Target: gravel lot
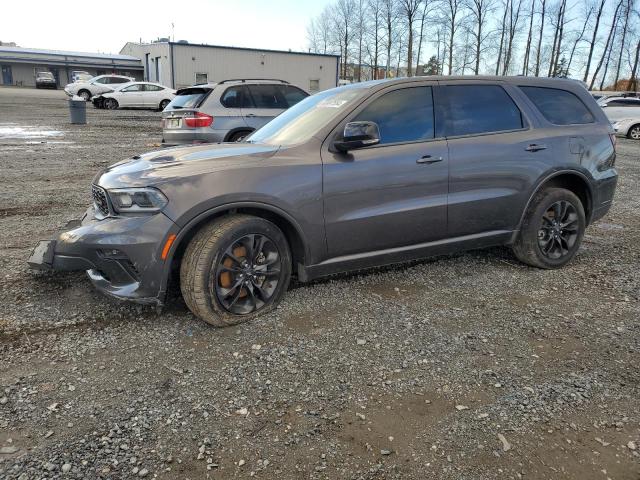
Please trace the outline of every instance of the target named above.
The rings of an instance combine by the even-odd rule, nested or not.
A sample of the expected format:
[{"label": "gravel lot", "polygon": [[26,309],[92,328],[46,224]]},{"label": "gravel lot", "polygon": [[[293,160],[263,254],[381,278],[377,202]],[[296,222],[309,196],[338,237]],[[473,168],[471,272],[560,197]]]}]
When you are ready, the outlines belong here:
[{"label": "gravel lot", "polygon": [[506,248],[479,251],[293,287],[276,312],[241,326],[214,330],[190,314],[177,294],[161,315],[152,309],[113,301],[94,291],[84,274],[37,274],[28,270],[25,262],[37,239],[45,239],[87,209],[91,177],[103,166],[152,148],[160,139],[160,116],[158,112],[88,110],[88,126],[70,126],[64,93],[0,88],[0,477],[4,479],[67,478],[136,478],[223,479],[248,477],[290,479],[482,479],[489,478],[640,479],[640,188],[640,143],[618,140],[620,182],[614,208],[606,218],[590,227],[578,258],[562,271],[543,271],[521,266]]}]

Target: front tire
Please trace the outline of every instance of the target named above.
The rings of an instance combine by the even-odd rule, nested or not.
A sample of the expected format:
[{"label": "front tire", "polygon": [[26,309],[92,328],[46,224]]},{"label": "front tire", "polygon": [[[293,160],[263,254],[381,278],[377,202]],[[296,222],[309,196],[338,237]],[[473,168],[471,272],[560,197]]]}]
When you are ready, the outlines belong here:
[{"label": "front tire", "polygon": [[247,215],[234,215],[220,218],[203,227],[188,244],[180,267],[180,284],[183,297],[189,309],[197,316],[212,325],[220,327],[238,324],[273,310],[282,298],[288,287],[291,274],[291,256],[288,243],[284,235],[276,225],[264,219]]},{"label": "front tire", "polygon": [[584,208],[579,198],[571,191],[559,188],[547,188],[537,193],[528,208],[518,237],[512,248],[517,258],[524,263],[540,268],[547,269],[561,268],[571,261],[576,254],[580,246],[586,226]]},{"label": "front tire", "polygon": [[91,94],[89,91],[85,90],[80,90],[82,91],[78,92],[78,96],[79,96],[85,101],[89,101],[91,98]]},{"label": "front tire", "polygon": [[105,109],[113,110],[118,109],[119,105],[117,101],[112,98],[108,98],[104,100],[103,104]]}]

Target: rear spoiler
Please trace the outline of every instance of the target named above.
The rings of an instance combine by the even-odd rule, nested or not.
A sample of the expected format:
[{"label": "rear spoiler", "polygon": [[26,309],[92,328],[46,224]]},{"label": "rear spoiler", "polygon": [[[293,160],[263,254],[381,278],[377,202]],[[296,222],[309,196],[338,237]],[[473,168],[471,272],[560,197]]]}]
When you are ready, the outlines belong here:
[{"label": "rear spoiler", "polygon": [[193,86],[180,89],[176,90],[176,95],[190,94],[195,93],[206,93],[210,92],[213,88],[212,86],[200,85],[198,86]]}]

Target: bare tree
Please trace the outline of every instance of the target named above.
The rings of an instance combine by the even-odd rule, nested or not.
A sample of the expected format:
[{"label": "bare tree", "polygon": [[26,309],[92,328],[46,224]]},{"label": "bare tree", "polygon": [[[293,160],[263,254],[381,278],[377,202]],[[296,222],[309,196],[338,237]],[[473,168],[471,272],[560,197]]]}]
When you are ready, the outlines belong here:
[{"label": "bare tree", "polygon": [[548,76],[551,76],[556,71],[560,53],[564,24],[564,18],[566,7],[566,0],[560,0],[560,4],[558,6],[558,11],[555,26],[553,43],[549,67]]},{"label": "bare tree", "polygon": [[492,0],[468,0],[467,4],[473,23],[474,28],[471,29],[471,36],[475,53],[474,64],[473,71],[475,75],[479,75],[482,54],[484,50],[483,45],[488,36],[486,32],[487,23],[494,4]]},{"label": "bare tree", "polygon": [[616,87],[620,77],[620,71],[621,69],[623,52],[625,48],[625,43],[629,25],[629,19],[631,18],[632,10],[632,4],[633,0],[627,0],[626,5],[624,12],[624,22],[623,26],[622,37],[620,43],[619,55],[617,63],[615,78],[614,83]]},{"label": "bare tree", "polygon": [[583,81],[586,82],[588,78],[593,55],[595,47],[597,40],[597,36],[599,28],[601,17],[605,6],[606,0],[601,0],[596,14],[595,20],[595,24],[591,40],[589,43],[589,51],[587,59]]},{"label": "bare tree", "polygon": [[638,66],[640,58],[640,41],[639,39],[635,52],[635,59],[632,67],[629,84],[628,88],[631,90],[636,91],[638,90],[637,74]]},{"label": "bare tree", "polygon": [[533,31],[533,25],[535,9],[535,0],[531,0],[531,9],[529,21],[529,27],[527,39],[525,49],[525,54],[523,64],[522,75],[527,75],[529,70],[529,64],[530,58],[532,37]]},{"label": "bare tree", "polygon": [[589,90],[592,90],[602,66],[608,53],[613,35],[617,25],[618,13],[622,5],[622,0],[620,0],[617,5],[615,11],[613,18],[612,24],[609,32],[605,46],[601,59],[596,68],[589,86]]},{"label": "bare tree", "polygon": [[423,7],[420,20],[420,30],[418,40],[418,49],[416,59],[416,66],[415,75],[418,76],[418,70],[422,51],[422,47],[424,38],[424,28],[428,13],[429,0],[422,0]]},{"label": "bare tree", "polygon": [[354,15],[356,7],[354,0],[337,0],[334,13],[334,20],[339,37],[339,41],[341,46],[341,51],[343,63],[342,70],[342,77],[344,80],[347,76],[347,73],[349,57],[349,48],[352,41]]},{"label": "bare tree", "polygon": [[448,37],[448,75],[453,74],[453,56],[455,45],[455,37],[459,24],[459,18],[463,5],[462,0],[446,0],[444,9],[445,15],[445,21]]},{"label": "bare tree", "polygon": [[544,33],[544,29],[546,14],[546,0],[542,0],[541,7],[542,5],[541,14],[541,21],[539,34],[536,55],[535,76],[538,77],[540,72],[540,67],[542,46],[542,42]]},{"label": "bare tree", "polygon": [[511,65],[512,54],[513,54],[514,39],[518,31],[522,0],[518,0],[517,6],[515,5],[514,0],[509,0],[509,22],[507,32],[507,38],[503,68],[503,75],[507,74]]},{"label": "bare tree", "polygon": [[567,71],[570,71],[571,65],[577,48],[579,44],[583,41],[585,32],[594,11],[594,6],[592,5],[588,7],[585,16],[585,18],[582,29],[580,33],[573,44],[568,62],[566,67]]},{"label": "bare tree", "polygon": [[386,34],[386,60],[385,79],[389,76],[391,65],[391,52],[394,41],[394,37],[397,15],[396,0],[382,0],[382,8]]},{"label": "bare tree", "polygon": [[505,0],[504,8],[504,12],[500,26],[500,40],[495,73],[497,76],[500,72],[500,67],[502,63],[502,59],[503,51],[504,44],[507,33],[507,16],[509,12],[510,2],[512,0]]},{"label": "bare tree", "polygon": [[380,27],[382,19],[382,0],[368,0],[368,9],[370,16],[370,22],[367,29],[370,38],[367,44],[373,47],[373,52],[370,52],[370,63],[373,69],[372,76],[374,80],[378,78],[380,47]]},{"label": "bare tree", "polygon": [[[611,41],[608,46],[609,47],[608,52],[605,51],[606,55],[606,59],[602,76],[599,88],[602,91],[607,77],[611,57],[615,42],[615,39],[617,35],[619,22],[620,22],[620,17],[616,15],[614,18],[613,36],[611,37]],[[614,88],[615,91],[615,85]]]},{"label": "bare tree", "polygon": [[358,55],[357,78],[358,83],[362,81],[363,42],[366,28],[365,24],[366,22],[366,5],[365,0],[354,0],[356,15],[356,31],[358,47]]},{"label": "bare tree", "polygon": [[412,64],[413,58],[413,46],[414,22],[421,4],[422,0],[400,0],[399,6],[401,14],[406,22],[406,26],[408,35],[407,40],[407,76],[413,76]]}]

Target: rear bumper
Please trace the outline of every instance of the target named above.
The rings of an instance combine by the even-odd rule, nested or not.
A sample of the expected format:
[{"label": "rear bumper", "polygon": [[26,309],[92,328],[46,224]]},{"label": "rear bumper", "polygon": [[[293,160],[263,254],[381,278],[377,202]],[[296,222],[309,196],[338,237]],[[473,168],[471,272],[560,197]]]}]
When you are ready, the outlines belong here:
[{"label": "rear bumper", "polygon": [[615,168],[610,168],[600,174],[595,183],[594,187],[594,207],[590,222],[594,222],[605,216],[608,212],[613,204],[613,200],[618,179],[618,175]]},{"label": "rear bumper", "polygon": [[117,298],[148,304],[163,305],[166,287],[165,266],[161,258],[161,252],[167,237],[179,229],[168,217],[161,213],[149,216],[131,217],[112,217],[96,220],[91,207],[81,221],[72,223],[70,230],[64,231],[51,240],[42,241],[37,245],[28,261],[29,267],[42,270],[69,271],[86,270],[94,286],[104,293]]},{"label": "rear bumper", "polygon": [[197,129],[189,129],[163,130],[163,143],[169,145],[180,145],[198,143],[212,143],[223,142],[228,132],[227,130],[214,130],[207,128],[199,128]]}]

